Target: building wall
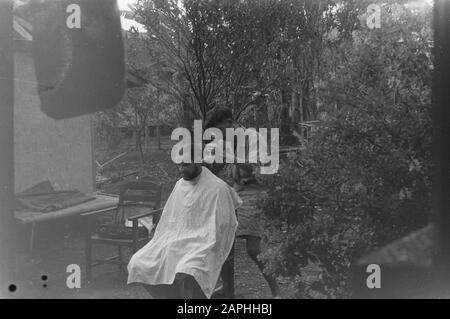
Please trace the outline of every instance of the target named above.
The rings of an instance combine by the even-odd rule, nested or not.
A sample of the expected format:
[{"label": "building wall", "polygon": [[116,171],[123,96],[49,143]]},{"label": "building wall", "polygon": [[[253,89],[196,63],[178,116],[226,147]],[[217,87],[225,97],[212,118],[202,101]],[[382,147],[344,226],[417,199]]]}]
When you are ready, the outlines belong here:
[{"label": "building wall", "polygon": [[18,192],[23,190],[47,179],[59,190],[78,189],[84,192],[94,191],[94,174],[91,129],[91,119],[89,115],[70,119],[58,120],[51,119],[41,111],[39,99],[36,88],[36,80],[33,65],[33,60],[30,54],[26,52],[15,52],[15,91],[14,122],[15,172],[15,191]]}]

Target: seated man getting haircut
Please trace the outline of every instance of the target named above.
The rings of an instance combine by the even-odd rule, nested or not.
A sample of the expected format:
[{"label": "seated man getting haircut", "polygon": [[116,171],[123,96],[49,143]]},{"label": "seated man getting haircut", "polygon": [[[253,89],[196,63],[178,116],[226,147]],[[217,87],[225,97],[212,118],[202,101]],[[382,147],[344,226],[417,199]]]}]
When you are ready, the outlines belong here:
[{"label": "seated man getting haircut", "polygon": [[185,154],[177,159],[179,170],[182,177],[176,184],[166,203],[153,237],[151,241],[133,255],[128,266],[128,283],[142,283],[153,298],[178,298],[182,299],[195,298],[210,298],[219,276],[221,268],[233,245],[237,224],[235,209],[242,203],[236,192],[224,182],[198,163],[191,163],[195,146],[191,146],[191,154]]}]

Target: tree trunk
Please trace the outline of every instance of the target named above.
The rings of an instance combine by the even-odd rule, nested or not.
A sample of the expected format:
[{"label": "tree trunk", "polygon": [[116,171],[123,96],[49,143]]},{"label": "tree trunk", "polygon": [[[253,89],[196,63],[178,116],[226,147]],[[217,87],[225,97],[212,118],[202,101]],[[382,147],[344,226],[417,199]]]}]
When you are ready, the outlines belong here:
[{"label": "tree trunk", "polygon": [[140,155],[141,163],[141,171],[143,171],[145,163],[145,157],[142,145],[141,131],[137,131],[135,132],[136,136],[136,146],[138,151]]},{"label": "tree trunk", "polygon": [[146,125],[144,129],[144,149],[147,150],[149,146],[149,140],[150,138],[149,133],[149,129],[147,125]]},{"label": "tree trunk", "polygon": [[[304,106],[303,100],[303,96],[302,92],[300,93],[299,94],[299,102],[298,100],[299,106],[299,123],[302,123],[304,120],[304,113],[303,104]],[[301,124],[300,129],[300,134],[303,139],[305,136],[304,132],[304,128]]]},{"label": "tree trunk", "polygon": [[294,91],[292,91],[291,94],[291,101],[290,114],[291,120],[292,118],[295,123],[295,119],[294,117],[297,101],[297,93]]},{"label": "tree trunk", "polygon": [[188,105],[187,105],[185,101],[183,104],[183,121],[182,125],[186,128],[191,129],[193,122],[193,116],[191,111]]},{"label": "tree trunk", "polygon": [[281,143],[284,144],[288,145],[292,144],[293,140],[293,137],[291,133],[290,125],[289,108],[288,94],[289,93],[284,90],[282,90],[281,95],[281,99],[282,107],[280,117],[280,127]]},{"label": "tree trunk", "polygon": [[307,80],[306,82],[303,86],[302,91],[302,97],[303,117],[303,121],[307,121],[311,120],[310,115],[311,113],[309,107],[309,84]]},{"label": "tree trunk", "polygon": [[156,131],[158,144],[158,150],[161,150],[161,141],[160,130],[160,126],[159,123],[156,127]]}]

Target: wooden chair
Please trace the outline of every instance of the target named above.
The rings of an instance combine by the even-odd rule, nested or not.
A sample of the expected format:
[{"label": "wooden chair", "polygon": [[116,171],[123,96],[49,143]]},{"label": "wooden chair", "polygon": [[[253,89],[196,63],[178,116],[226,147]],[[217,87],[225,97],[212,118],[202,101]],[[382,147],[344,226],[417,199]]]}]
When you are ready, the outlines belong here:
[{"label": "wooden chair", "polygon": [[[118,265],[120,274],[129,262],[123,260],[122,248],[127,247],[131,248],[133,254],[142,246],[150,240],[152,235],[149,230],[148,236],[142,237],[139,236],[139,222],[142,218],[152,216],[158,218],[162,210],[161,205],[161,195],[162,187],[149,181],[140,181],[126,182],[121,188],[118,205],[114,208],[104,209],[82,214],[86,219],[87,224],[85,245],[86,263],[86,282],[89,283],[92,277],[92,267],[104,264],[111,264]],[[124,228],[126,219],[132,223],[132,239],[118,239],[100,235],[93,225],[92,221],[93,217],[99,217],[104,214],[113,212],[115,211],[114,221],[112,223]],[[117,246],[118,250],[118,255],[103,259],[92,258],[93,245],[98,244]],[[136,209],[141,210],[136,214],[129,214],[132,210],[136,211]],[[155,218],[153,218],[153,224],[156,225]]]}]

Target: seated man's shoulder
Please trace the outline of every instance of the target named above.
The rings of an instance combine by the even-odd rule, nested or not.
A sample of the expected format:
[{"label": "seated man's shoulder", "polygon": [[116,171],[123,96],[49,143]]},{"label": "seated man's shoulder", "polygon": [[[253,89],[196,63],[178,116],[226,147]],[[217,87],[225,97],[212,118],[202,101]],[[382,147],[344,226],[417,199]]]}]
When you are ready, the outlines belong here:
[{"label": "seated man's shoulder", "polygon": [[215,188],[219,190],[220,189],[226,190],[229,187],[227,183],[218,177],[214,178],[214,184]]},{"label": "seated man's shoulder", "polygon": [[175,183],[173,188],[175,188],[180,184],[183,182],[183,178],[179,178]]},{"label": "seated man's shoulder", "polygon": [[229,196],[234,197],[233,193],[237,196],[238,196],[236,192],[233,188],[233,187],[226,183],[226,182],[221,180],[220,186],[217,187],[217,191],[218,193],[228,197]]},{"label": "seated man's shoulder", "polygon": [[213,188],[219,191],[220,190],[228,190],[230,186],[223,180],[210,172],[212,174],[210,175],[212,184]]}]

